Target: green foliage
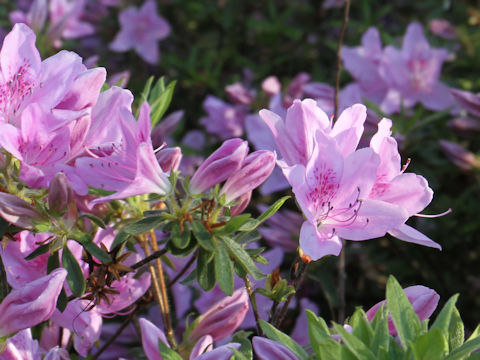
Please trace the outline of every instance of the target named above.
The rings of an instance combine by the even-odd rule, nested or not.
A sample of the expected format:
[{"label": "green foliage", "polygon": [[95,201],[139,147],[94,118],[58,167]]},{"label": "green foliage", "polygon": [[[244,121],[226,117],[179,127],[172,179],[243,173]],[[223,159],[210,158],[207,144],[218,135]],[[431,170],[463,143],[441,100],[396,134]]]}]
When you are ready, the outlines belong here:
[{"label": "green foliage", "polygon": [[[452,296],[443,307],[430,327],[421,324],[407,297],[395,278],[391,275],[387,284],[387,299],[386,304],[380,307],[372,320],[368,321],[366,314],[362,309],[358,308],[351,317],[348,323],[352,328],[351,332],[341,325],[334,323],[332,329],[328,328],[326,322],[307,309],[308,332],[311,348],[314,352],[308,359],[332,360],[336,359],[345,360],[373,360],[377,359],[386,360],[439,360],[443,359],[448,360],[475,359],[477,355],[471,353],[480,348],[480,326],[476,329],[468,340],[464,343],[463,332],[463,323],[455,306],[458,295]],[[267,337],[286,346],[301,359],[307,358],[304,350],[292,339],[268,323],[261,320],[261,326]],[[388,320],[390,316],[399,335],[394,337],[389,332]],[[333,339],[332,332],[338,339]]]}]

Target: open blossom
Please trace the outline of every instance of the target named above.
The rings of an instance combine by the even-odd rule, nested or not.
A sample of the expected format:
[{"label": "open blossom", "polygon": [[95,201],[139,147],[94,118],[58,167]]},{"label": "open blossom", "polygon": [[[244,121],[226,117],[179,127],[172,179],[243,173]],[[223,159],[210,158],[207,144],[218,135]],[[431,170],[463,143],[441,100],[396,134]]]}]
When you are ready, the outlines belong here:
[{"label": "open blossom", "polygon": [[439,80],[442,65],[448,56],[448,51],[445,49],[437,49],[430,46],[424,34],[422,26],[417,23],[411,23],[408,27],[403,41],[403,45],[401,51],[390,45],[385,48],[380,67],[380,72],[385,82],[393,89],[399,92],[401,95],[403,106],[408,107],[412,107],[419,101],[425,107],[432,110],[443,110],[453,105],[453,100],[448,87]]},{"label": "open blossom", "polygon": [[167,37],[170,32],[170,26],[164,18],[158,16],[155,1],[151,0],[147,0],[140,9],[132,6],[120,12],[119,17],[119,21],[121,26],[121,30],[110,45],[110,49],[119,52],[123,52],[134,49],[140,57],[149,63],[154,64],[159,60],[159,52],[157,42]]},{"label": "open blossom", "polygon": [[[297,100],[288,110],[285,123],[278,115],[266,110],[261,110],[260,115],[271,129],[282,157],[278,162],[291,186],[297,201],[307,220],[303,223],[300,233],[300,246],[306,255],[316,260],[328,254],[338,255],[342,247],[340,238],[351,240],[365,240],[383,236],[388,232],[402,240],[433,247],[440,247],[429,238],[405,224],[406,220],[424,209],[432,199],[432,192],[425,179],[415,174],[405,174],[401,172],[397,147],[380,150],[378,146],[387,137],[386,143],[391,144],[389,129],[385,130],[383,125],[369,148],[357,149],[366,116],[365,106],[357,104],[343,111],[336,123],[332,126],[325,113],[320,110],[311,99],[302,101]],[[401,183],[410,184],[409,192],[401,192]]]}]

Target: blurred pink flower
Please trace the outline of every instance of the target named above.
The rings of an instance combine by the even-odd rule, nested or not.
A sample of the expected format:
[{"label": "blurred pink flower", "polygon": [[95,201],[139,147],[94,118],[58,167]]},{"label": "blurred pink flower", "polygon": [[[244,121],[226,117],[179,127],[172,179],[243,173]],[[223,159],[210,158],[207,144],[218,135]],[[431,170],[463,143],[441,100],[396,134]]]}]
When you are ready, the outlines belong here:
[{"label": "blurred pink flower", "polygon": [[475,154],[469,151],[462,146],[458,144],[445,140],[440,140],[439,143],[442,149],[449,159],[458,167],[463,170],[470,170],[473,168],[480,168],[480,163]]},{"label": "blurred pink flower", "polygon": [[0,354],[0,360],[40,360],[41,356],[39,352],[39,348],[38,341],[32,338],[31,329],[28,328],[19,332],[7,340],[5,348]]},{"label": "blurred pink flower", "polygon": [[155,1],[151,0],[147,0],[140,9],[132,6],[120,12],[119,17],[119,21],[121,26],[121,30],[110,45],[111,50],[119,52],[125,52],[133,48],[142,59],[151,64],[155,64],[159,58],[159,53],[157,41],[166,38],[170,32],[170,24],[163,18],[158,16]]},{"label": "blurred pink flower", "polygon": [[237,137],[242,135],[244,131],[244,122],[248,112],[248,108],[244,105],[232,105],[212,95],[208,95],[202,105],[207,114],[207,116],[201,118],[200,123],[205,127],[207,132],[218,135],[222,139],[228,139],[232,137]]},{"label": "blurred pink flower", "polygon": [[429,22],[429,28],[432,33],[440,37],[447,39],[455,39],[457,36],[455,27],[447,20],[443,19],[434,19]]}]

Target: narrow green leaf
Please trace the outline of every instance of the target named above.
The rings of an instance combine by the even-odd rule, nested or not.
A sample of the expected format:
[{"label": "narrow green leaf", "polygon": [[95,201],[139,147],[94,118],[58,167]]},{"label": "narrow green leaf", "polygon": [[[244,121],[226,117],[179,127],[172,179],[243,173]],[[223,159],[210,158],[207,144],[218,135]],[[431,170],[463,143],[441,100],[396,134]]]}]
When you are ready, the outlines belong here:
[{"label": "narrow green leaf", "polygon": [[[248,331],[243,331],[243,330],[235,333],[231,341],[233,343],[240,343],[241,345],[239,349],[237,351],[245,358],[249,360],[253,359],[253,354],[251,341],[249,339],[250,335],[254,332]],[[240,358],[235,358],[238,359]]]},{"label": "narrow green leaf", "polygon": [[47,274],[51,273],[54,270],[60,267],[59,252],[54,252],[49,255],[47,262]]},{"label": "narrow green leaf", "polygon": [[440,328],[435,328],[426,333],[421,335],[416,339],[414,343],[410,342],[416,360],[430,360],[443,359],[445,355],[448,351],[448,346],[446,338],[444,337]]},{"label": "narrow green leaf", "polygon": [[151,103],[161,95],[165,90],[165,83],[164,78],[163,76],[158,79],[150,93],[148,98],[148,102]]},{"label": "narrow green leaf", "polygon": [[68,304],[68,298],[66,294],[66,292],[64,288],[63,287],[57,299],[56,307],[59,311],[63,313],[63,312],[66,308]]},{"label": "narrow green leaf", "polygon": [[130,235],[122,230],[118,232],[111,246],[111,249],[113,249],[117,246],[125,242],[129,239]]},{"label": "narrow green leaf", "polygon": [[388,319],[388,312],[386,306],[381,306],[378,310],[371,322],[374,333],[373,337],[371,341],[370,349],[379,357],[382,352],[387,351],[388,353],[390,338],[389,334]]},{"label": "narrow green leaf", "polygon": [[437,316],[434,322],[431,327],[431,330],[436,329],[440,329],[445,338],[448,338],[448,334],[449,326],[455,305],[458,298],[458,294],[455,294],[449,299],[440,312]]},{"label": "narrow green leaf", "polygon": [[302,360],[308,358],[308,355],[304,349],[290,337],[274,327],[274,326],[265,321],[261,319],[259,319],[260,325],[267,337],[282,344],[288,348],[294,353]]},{"label": "narrow green leaf", "polygon": [[284,203],[284,202],[290,198],[290,196],[287,196],[283,197],[278,200],[273,204],[263,213],[256,219],[252,219],[252,220],[247,222],[242,226],[239,229],[239,231],[249,232],[255,229],[260,225],[266,220],[277,212],[281,207]]},{"label": "narrow green leaf", "polygon": [[106,227],[106,226],[102,219],[95,215],[87,213],[79,215],[79,219],[83,218],[87,218],[89,219],[98,226],[103,229],[107,228]]},{"label": "narrow green leaf", "polygon": [[220,288],[226,295],[230,296],[233,294],[234,286],[233,265],[230,259],[228,252],[222,244],[218,244],[215,254],[215,270],[216,280]]},{"label": "narrow green leaf", "polygon": [[247,357],[239,351],[234,348],[230,347],[234,354],[234,360],[249,360],[253,358],[251,357]]},{"label": "narrow green leaf", "polygon": [[220,228],[217,232],[220,234],[224,235],[228,235],[233,233],[236,231],[243,225],[251,218],[251,214],[241,214],[239,215],[234,217],[230,219],[224,227]]},{"label": "narrow green leaf", "polygon": [[261,280],[264,276],[255,264],[254,262],[242,246],[241,246],[228,237],[222,237],[220,238],[227,247],[231,255],[245,271],[251,274],[257,280]]},{"label": "narrow green leaf", "polygon": [[213,253],[200,248],[198,257],[197,262],[197,266],[196,270],[197,280],[200,286],[206,291],[210,291],[215,285],[216,280],[215,277],[215,261],[213,261]]},{"label": "narrow green leaf", "polygon": [[312,349],[317,357],[321,360],[329,359],[339,359],[342,346],[339,342],[333,339],[330,335],[329,330],[325,322],[322,318],[318,318],[312,311],[306,309],[306,313],[308,324],[308,333],[310,342]]},{"label": "narrow green leaf", "polygon": [[153,81],[154,81],[154,76],[150,76],[152,77],[149,77],[140,95],[140,99],[138,105],[135,117],[138,119],[139,113],[142,103],[148,101],[148,99]]},{"label": "narrow green leaf", "polygon": [[455,349],[459,347],[463,344],[465,338],[463,321],[462,320],[459,312],[456,307],[454,307],[451,318],[449,326],[448,334],[448,340],[450,352]]},{"label": "narrow green leaf", "polygon": [[216,247],[214,242],[212,236],[205,227],[203,223],[199,220],[195,220],[191,222],[191,224],[193,233],[199,244],[203,249],[210,251],[215,251]]},{"label": "narrow green leaf", "polygon": [[466,342],[461,346],[451,352],[450,353],[450,354],[446,356],[444,360],[458,360],[463,359],[474,351],[480,348],[480,336],[478,336],[474,338],[473,339]]},{"label": "narrow green leaf", "polygon": [[191,232],[189,228],[186,224],[184,224],[183,229],[183,231],[181,231],[179,223],[175,223],[172,228],[171,233],[171,238],[174,245],[179,249],[185,249],[189,244],[191,237]]},{"label": "narrow green leaf", "polygon": [[85,250],[103,263],[107,264],[111,262],[112,262],[112,260],[108,253],[104,250],[96,245],[93,241],[92,241],[82,244]]},{"label": "narrow green leaf", "polygon": [[25,260],[31,260],[43,254],[44,254],[50,250],[50,245],[49,243],[40,246],[33,251],[28,255],[25,258]]},{"label": "narrow green leaf", "polygon": [[62,263],[63,267],[67,270],[67,282],[73,295],[76,297],[80,297],[84,294],[86,286],[85,279],[82,272],[81,268],[76,259],[67,246],[64,245],[62,255]]},{"label": "narrow green leaf", "polygon": [[145,233],[160,226],[164,220],[162,217],[157,217],[151,216],[153,217],[147,217],[140,220],[134,223],[125,226],[122,230],[124,232],[131,235],[136,235]]},{"label": "narrow green leaf", "polygon": [[162,93],[151,105],[151,114],[152,128],[161,120],[164,114],[168,108],[171,102],[176,83],[176,81],[172,81],[166,88]]},{"label": "narrow green leaf", "polygon": [[347,347],[358,360],[375,360],[376,358],[375,356],[367,346],[367,345],[354,335],[345,330],[343,326],[333,323],[333,326],[338,334],[340,335],[343,341]]},{"label": "narrow green leaf", "polygon": [[159,338],[158,343],[158,348],[160,352],[162,360],[182,360],[182,357],[177,353],[165,344]]},{"label": "narrow green leaf", "polygon": [[421,325],[419,319],[405,293],[396,279],[392,276],[390,276],[387,282],[387,288],[386,292],[387,302],[387,307],[391,315],[399,337],[404,349],[407,349],[409,339],[413,341],[416,337],[418,332],[421,328]]},{"label": "narrow green leaf", "polygon": [[367,318],[366,314],[363,310],[359,308],[355,312],[352,316],[350,322],[351,327],[352,326],[353,330],[353,334],[358,338],[365,344],[369,347],[374,334],[374,333],[371,325]]}]

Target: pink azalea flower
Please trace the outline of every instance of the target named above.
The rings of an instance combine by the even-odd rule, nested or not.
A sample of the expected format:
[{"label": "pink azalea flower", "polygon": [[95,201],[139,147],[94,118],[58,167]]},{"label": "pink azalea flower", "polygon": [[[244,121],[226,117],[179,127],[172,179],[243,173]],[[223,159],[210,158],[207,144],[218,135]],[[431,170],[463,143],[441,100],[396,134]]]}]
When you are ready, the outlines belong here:
[{"label": "pink azalea flower", "polygon": [[52,39],[57,41],[56,47],[62,45],[59,41],[60,38],[69,39],[73,39],[82,37],[93,34],[95,30],[92,24],[81,20],[83,15],[86,2],[85,0],[50,0],[49,9],[50,20],[52,24],[49,31]]},{"label": "pink azalea flower", "polygon": [[147,0],[139,10],[135,7],[129,7],[119,13],[119,21],[121,26],[121,30],[110,45],[111,50],[119,52],[123,52],[134,49],[140,57],[148,63],[155,64],[159,58],[159,54],[157,41],[166,38],[170,32],[170,26],[164,18],[158,16],[155,1],[151,0]]},{"label": "pink azalea flower", "polygon": [[[433,191],[429,188],[427,180],[421,176],[413,173],[405,173],[401,168],[401,161],[396,140],[391,135],[391,128],[392,122],[388,119],[382,119],[378,125],[378,132],[373,136],[369,147],[376,152],[380,158],[380,163],[377,169],[376,181],[367,198],[378,200],[401,207],[408,213],[408,217],[415,215],[422,211],[431,201],[433,197]],[[404,241],[416,243],[422,245],[441,249],[441,246],[423,234],[411,227],[405,224],[399,226],[388,230],[391,235]]]},{"label": "pink azalea flower", "polygon": [[397,91],[401,94],[403,106],[408,107],[414,106],[417,102],[421,102],[424,107],[433,110],[443,110],[453,105],[453,100],[447,86],[439,81],[442,64],[448,56],[448,51],[445,49],[437,49],[430,46],[424,34],[422,26],[417,23],[411,23],[408,27],[403,42],[403,48],[399,50],[391,46],[385,48],[380,68],[380,73],[386,83],[393,89]]},{"label": "pink azalea flower", "polygon": [[244,124],[245,118],[248,112],[248,108],[243,105],[232,105],[214,96],[210,95],[203,101],[203,109],[207,112],[207,116],[200,119],[200,123],[205,127],[207,132],[218,135],[223,140],[233,137],[237,137],[242,135],[244,131]]},{"label": "pink azalea flower", "polygon": [[361,105],[356,105],[344,110],[333,127],[325,114],[309,99],[302,102],[297,101],[287,110],[286,127],[281,118],[269,111],[261,110],[260,115],[270,127],[283,158],[279,163],[295,194],[298,203],[307,219],[302,226],[300,233],[300,246],[306,255],[315,260],[328,254],[338,255],[341,249],[340,237],[351,240],[365,240],[385,235],[386,232],[403,224],[408,217],[407,212],[399,206],[382,201],[367,199],[376,179],[376,171],[380,161],[378,155],[370,148],[355,150],[363,132],[363,126],[366,116],[366,108]]}]

